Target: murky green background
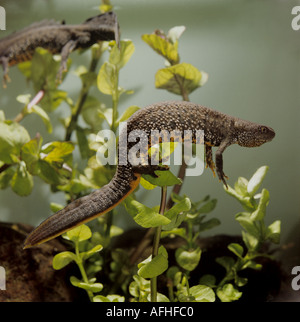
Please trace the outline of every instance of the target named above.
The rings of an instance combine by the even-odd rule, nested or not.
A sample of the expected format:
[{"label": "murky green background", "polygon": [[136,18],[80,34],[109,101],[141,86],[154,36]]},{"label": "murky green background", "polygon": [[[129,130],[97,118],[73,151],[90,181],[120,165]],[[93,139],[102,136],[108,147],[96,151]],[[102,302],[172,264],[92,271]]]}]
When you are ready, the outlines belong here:
[{"label": "murky green background", "polygon": [[[261,0],[179,0],[112,0],[119,18],[123,39],[128,38],[134,41],[136,50],[130,62],[122,71],[120,83],[125,88],[135,90],[135,94],[122,99],[120,105],[121,111],[130,105],[144,106],[158,101],[181,98],[162,90],[154,89],[154,76],[156,71],[164,66],[164,60],[151,50],[141,39],[142,33],[149,33],[158,28],[166,31],[175,25],[183,25],[187,28],[181,39],[179,49],[182,62],[189,62],[210,75],[206,85],[189,96],[192,101],[211,107],[226,113],[273,127],[277,133],[274,141],[255,149],[242,148],[238,146],[229,147],[224,154],[224,163],[225,173],[230,177],[229,184],[233,185],[238,176],[250,177],[259,166],[269,165],[270,169],[264,183],[271,196],[267,219],[268,223],[281,218],[284,238],[297,231],[299,227],[300,172],[299,168],[300,72],[300,31],[294,31],[291,27],[292,16],[291,11],[294,6],[300,5],[299,1]],[[0,5],[6,9],[7,17],[7,31],[0,31],[0,38],[33,22],[48,18],[65,19],[67,23],[79,23],[91,16],[98,14],[99,0],[25,0],[1,0]],[[16,195],[9,189],[0,192],[0,221],[25,222],[35,225],[50,214],[49,201],[64,202],[63,193],[51,194],[48,186],[36,177],[34,191],[29,197],[23,198]],[[234,215],[241,210],[241,206],[224,192],[222,186],[209,170],[205,170],[203,176],[186,178],[183,191],[194,200],[198,200],[208,194],[218,199],[218,205],[213,214],[221,220],[222,225],[208,234],[224,233],[231,234],[240,233],[240,228],[234,219]],[[4,110],[7,118],[12,118],[23,108],[14,98],[19,94],[31,92],[31,88],[26,83],[17,68],[10,69],[11,82],[7,90],[0,88],[0,108]],[[32,136],[39,132],[47,139],[48,135],[40,119],[33,116],[27,118],[22,124],[29,128]],[[80,88],[79,80],[71,72],[61,88],[70,92],[75,99]],[[159,201],[159,191],[148,192],[142,189],[138,194],[140,200],[151,206]],[[51,115],[52,121],[57,123],[60,115],[68,115],[69,111],[67,105],[63,105]],[[82,64],[89,61],[88,53],[81,55],[74,53],[70,56],[74,62]],[[55,139],[63,139],[63,128],[58,126],[54,133]],[[115,219],[128,225],[133,224],[131,219],[120,215]],[[109,99],[95,90],[94,94],[109,103]]]}]

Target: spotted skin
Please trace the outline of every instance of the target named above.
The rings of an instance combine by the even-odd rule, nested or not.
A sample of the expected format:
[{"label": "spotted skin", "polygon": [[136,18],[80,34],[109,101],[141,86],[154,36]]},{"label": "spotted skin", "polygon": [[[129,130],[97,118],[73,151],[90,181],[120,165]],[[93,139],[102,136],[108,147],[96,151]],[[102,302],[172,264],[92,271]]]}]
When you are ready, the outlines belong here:
[{"label": "spotted skin", "polygon": [[[207,165],[227,187],[223,170],[223,161],[222,154],[227,147],[233,144],[248,147],[255,147],[272,140],[275,135],[274,130],[269,127],[236,118],[202,106],[194,103],[178,101],[169,101],[151,105],[140,110],[128,119],[126,129],[121,132],[119,140],[119,159],[126,160],[125,164],[118,164],[116,172],[110,183],[87,196],[77,199],[39,225],[28,237],[25,242],[25,248],[39,244],[51,239],[72,228],[103,214],[112,209],[123,200],[138,186],[141,174],[148,174],[155,175],[155,170],[160,169],[158,165],[133,165],[128,162],[128,151],[137,143],[127,141],[131,132],[137,130],[141,132],[149,147],[156,142],[151,142],[151,131],[156,130],[162,133],[164,130],[171,132],[176,130],[175,134],[180,136],[183,141],[185,131],[191,130],[193,143],[196,139],[196,130],[204,130],[204,142],[206,150],[206,161]],[[163,135],[155,138],[163,142],[171,139]],[[213,160],[212,146],[218,148],[215,154],[215,164]],[[173,140],[179,139],[174,136]]]},{"label": "spotted skin", "polygon": [[13,66],[22,62],[31,60],[37,47],[42,47],[48,50],[53,54],[62,54],[61,65],[57,78],[61,78],[63,70],[66,70],[68,56],[73,51],[80,48],[83,49],[87,48],[99,41],[110,40],[114,40],[119,41],[119,28],[116,15],[112,12],[109,12],[87,19],[84,23],[76,25],[69,25],[51,20],[46,20],[34,23],[31,25],[4,38],[0,39],[0,62],[2,65],[4,73],[4,86],[6,86],[6,82],[9,81],[8,70],[9,66]]}]

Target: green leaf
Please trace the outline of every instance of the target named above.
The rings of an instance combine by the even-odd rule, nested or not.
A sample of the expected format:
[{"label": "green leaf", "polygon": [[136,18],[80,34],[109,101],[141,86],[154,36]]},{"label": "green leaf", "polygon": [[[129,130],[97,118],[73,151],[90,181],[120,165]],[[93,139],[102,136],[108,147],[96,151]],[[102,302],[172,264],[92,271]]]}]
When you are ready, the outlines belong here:
[{"label": "green leaf", "polygon": [[118,70],[125,66],[126,64],[129,60],[134,52],[135,48],[133,42],[130,40],[121,40],[120,43],[120,49],[116,44],[114,40],[114,45],[110,51],[109,62],[114,65],[115,65]]},{"label": "green leaf", "polygon": [[71,276],[70,279],[70,281],[72,285],[86,290],[86,291],[90,291],[94,293],[100,292],[103,288],[103,284],[99,283],[86,283],[81,281],[74,276]]},{"label": "green leaf", "polygon": [[85,72],[79,74],[81,75],[79,75],[84,86],[88,88],[96,84],[97,78],[97,74],[94,72],[87,71]]},{"label": "green leaf", "polygon": [[158,186],[151,184],[149,181],[145,180],[142,176],[140,182],[140,183],[142,186],[144,188],[148,190],[152,190]]},{"label": "green leaf", "polygon": [[5,121],[5,114],[3,110],[0,110],[0,123]]},{"label": "green leaf", "polygon": [[90,251],[82,252],[80,254],[80,258],[81,256],[82,260],[86,260],[87,259],[96,253],[101,251],[103,248],[103,246],[101,245],[96,245],[96,246],[89,250]]},{"label": "green leaf", "polygon": [[242,296],[242,292],[239,292],[232,284],[228,283],[223,286],[218,288],[217,291],[217,295],[223,303],[224,302],[231,302],[237,300]]},{"label": "green leaf", "polygon": [[[172,228],[174,229],[163,231],[161,233],[161,238],[164,238],[170,236],[170,237],[174,237],[174,235],[180,236],[181,237],[185,239],[186,239],[186,229],[184,228]],[[180,214],[178,221],[179,223],[181,219],[181,215]],[[164,226],[163,227],[163,228],[167,226],[168,225]]]},{"label": "green leaf", "polygon": [[23,95],[18,95],[16,98],[17,101],[25,105],[28,105],[30,101],[31,95],[32,94],[21,94]]},{"label": "green leaf", "polygon": [[1,173],[0,174],[0,189],[6,189],[9,185],[12,178],[16,170],[14,167],[10,167]]},{"label": "green leaf", "polygon": [[243,256],[243,254],[244,250],[242,246],[236,243],[232,243],[228,245],[228,249],[236,255],[237,257],[242,258]]},{"label": "green leaf", "polygon": [[56,87],[56,79],[58,70],[60,67],[61,57],[57,56],[53,56],[49,51],[41,47],[35,49],[35,53],[32,59],[31,73],[31,78],[35,86],[41,89],[47,81],[49,87],[54,88]]},{"label": "green leaf", "polygon": [[198,285],[191,287],[189,290],[190,295],[194,297],[196,299],[193,301],[198,302],[214,302],[215,300],[215,294],[213,290],[209,287],[205,285]]},{"label": "green leaf", "polygon": [[49,163],[58,162],[58,163],[62,163],[65,161],[65,157],[69,156],[73,151],[74,149],[74,145],[70,142],[62,142],[57,141],[49,143],[43,146],[41,152],[45,155],[43,159],[44,160]]},{"label": "green leaf", "polygon": [[249,181],[247,188],[247,190],[250,196],[254,196],[255,192],[257,191],[263,180],[269,168],[268,166],[262,166],[256,171]]},{"label": "green leaf", "polygon": [[117,226],[113,225],[111,225],[110,232],[110,236],[111,238],[123,234],[124,230],[121,228]]},{"label": "green leaf", "polygon": [[176,64],[179,62],[179,55],[177,50],[177,46],[168,41],[168,40],[161,35],[153,34],[146,34],[142,35],[142,37],[143,42],[144,41],[154,50],[160,55],[161,55],[168,60],[171,65]]},{"label": "green leaf", "polygon": [[256,270],[261,270],[263,266],[261,265],[263,264],[259,264],[252,260],[248,261],[243,265],[241,269],[244,270],[242,269],[250,268]]},{"label": "green leaf", "polygon": [[188,94],[192,92],[199,87],[203,86],[207,80],[207,74],[198,70],[197,68],[190,64],[186,63],[183,63],[168,67],[158,70],[155,77],[155,84],[156,88],[169,90],[168,91],[178,95],[182,95],[182,89]]},{"label": "green leaf", "polygon": [[138,275],[133,275],[133,277],[134,281],[130,283],[129,287],[129,291],[131,295],[135,297],[139,297],[143,292],[150,292],[150,281],[145,279],[142,277]]},{"label": "green leaf", "polygon": [[168,33],[167,37],[169,41],[173,44],[177,44],[177,43],[179,39],[182,35],[186,28],[185,26],[176,26],[172,28],[168,31]]},{"label": "green leaf", "polygon": [[167,186],[172,186],[176,184],[181,184],[182,182],[181,180],[174,175],[171,171],[167,170],[158,170],[154,172],[157,176],[158,177],[151,176],[153,175],[144,174],[142,175],[144,179],[148,181],[153,185],[160,186],[160,187]]},{"label": "green leaf", "polygon": [[258,238],[259,238],[260,233],[253,220],[250,213],[246,212],[241,212],[236,215],[235,218],[244,229],[250,234]]},{"label": "green leaf", "polygon": [[27,78],[25,79],[30,79],[31,75],[31,68],[32,62],[30,61],[25,61],[27,62],[22,62],[17,65],[19,70],[20,70],[22,74]]},{"label": "green leaf", "polygon": [[100,12],[103,13],[108,12],[113,10],[113,6],[111,5],[110,5],[109,1],[104,1],[103,4],[102,3],[99,7]]},{"label": "green leaf", "polygon": [[32,80],[34,87],[35,92],[41,90],[45,91],[44,97],[39,104],[43,107],[42,108],[48,111],[52,111],[58,107],[61,103],[61,102],[67,98],[67,93],[63,91],[57,89],[57,73],[60,67],[61,57],[57,55],[53,55],[47,50],[43,48],[39,47],[36,49],[30,64],[26,64],[24,69],[19,67],[21,71],[25,71],[26,76]]},{"label": "green leaf", "polygon": [[33,179],[29,172],[27,170],[26,165],[24,161],[21,161],[17,169],[12,178],[10,183],[13,191],[19,195],[22,196],[27,196],[31,194],[33,187]]},{"label": "green leaf", "polygon": [[209,213],[215,209],[217,203],[217,199],[211,199],[211,200],[207,202],[201,207],[197,210],[198,213],[203,214]]},{"label": "green leaf", "polygon": [[269,194],[268,190],[264,189],[263,188],[261,195],[259,203],[257,208],[251,215],[251,219],[259,221],[264,219],[266,212],[266,208],[268,204],[269,200]]},{"label": "green leaf", "polygon": [[21,149],[21,158],[26,164],[28,171],[33,175],[37,175],[39,171],[38,161],[40,157],[40,152],[42,141],[42,137],[38,136],[23,145]]},{"label": "green leaf", "polygon": [[170,158],[171,155],[175,150],[178,145],[178,142],[161,142],[163,143],[156,144],[150,147],[150,148],[148,151],[149,157],[151,157],[151,160],[158,162],[156,163],[163,162],[161,163],[167,162]]},{"label": "green leaf", "polygon": [[181,224],[185,217],[185,212],[191,209],[191,202],[189,198],[185,198],[176,204],[164,214],[165,217],[171,220],[171,222],[167,225],[165,225],[161,228],[164,230],[171,230],[178,227]]},{"label": "green leaf", "polygon": [[67,251],[59,253],[53,257],[53,267],[55,270],[59,270],[63,268],[73,261],[76,261],[76,256],[74,253]]},{"label": "green leaf", "polygon": [[237,275],[236,275],[234,280],[236,285],[239,287],[241,287],[247,284],[248,280],[247,278],[241,277]]},{"label": "green leaf", "polygon": [[138,213],[134,217],[135,222],[141,226],[145,228],[155,227],[168,224],[172,221],[169,219],[150,208],[142,204],[135,200],[131,200],[131,205],[135,207]]},{"label": "green leaf", "polygon": [[268,239],[272,242],[278,244],[280,243],[281,225],[281,221],[279,220],[277,220],[267,227],[266,238],[267,239]]},{"label": "green leaf", "polygon": [[200,278],[199,283],[210,287],[213,288],[216,286],[216,277],[210,274],[206,274],[204,275]]},{"label": "green leaf", "polygon": [[20,151],[22,146],[30,140],[30,137],[26,129],[22,126],[20,124],[9,121],[0,122],[0,160],[7,164],[15,163],[19,161]]},{"label": "green leaf", "polygon": [[228,185],[228,189],[226,189],[226,186],[224,189],[226,192],[227,193],[238,200],[242,205],[246,211],[251,211],[251,212],[256,209],[255,208],[253,204],[251,202],[251,197],[249,196],[242,195],[240,194],[234,189]]},{"label": "green leaf", "polygon": [[37,164],[38,170],[38,176],[46,182],[50,184],[54,184],[59,185],[57,184],[62,184],[62,179],[54,167],[52,166],[47,162],[43,160],[39,160]]},{"label": "green leaf", "polygon": [[36,114],[41,117],[41,118],[45,125],[47,129],[48,133],[52,133],[52,125],[50,121],[50,119],[48,115],[42,108],[37,105],[33,105],[30,109],[27,109],[27,113],[32,114],[32,113]]},{"label": "green leaf", "polygon": [[50,208],[53,213],[57,212],[62,209],[64,208],[64,206],[60,204],[52,202],[50,204]]},{"label": "green leaf", "polygon": [[259,244],[259,237],[257,237],[247,232],[243,231],[242,232],[242,236],[243,240],[249,251],[255,251],[257,247]]},{"label": "green leaf", "polygon": [[104,62],[104,64],[102,65],[98,74],[97,80],[97,84],[98,88],[103,94],[112,95],[114,95],[113,94],[115,90],[117,79],[117,71],[115,65],[114,65],[109,62]]},{"label": "green leaf", "polygon": [[121,123],[119,122],[123,122],[125,121],[132,115],[141,108],[135,105],[132,105],[128,107],[117,121],[117,124]]},{"label": "green leaf", "polygon": [[102,129],[102,124],[105,117],[103,113],[105,109],[105,105],[101,103],[98,99],[92,96],[88,96],[83,106],[82,110],[81,115],[85,122],[90,126],[91,126],[93,131],[96,132]]},{"label": "green leaf", "polygon": [[77,125],[76,132],[77,141],[80,153],[82,159],[87,159],[90,155],[90,151],[87,137],[84,130],[84,129],[78,126]]},{"label": "green leaf", "polygon": [[50,112],[54,111],[63,101],[68,101],[69,99],[67,96],[67,92],[61,90],[55,89],[50,89],[45,91],[45,94],[43,98],[40,102],[39,104],[45,111]]},{"label": "green leaf", "polygon": [[119,295],[111,294],[106,296],[98,295],[93,298],[93,302],[125,302],[125,297]]},{"label": "green leaf", "polygon": [[216,218],[211,218],[213,219],[210,219],[204,222],[201,222],[199,228],[199,232],[203,232],[204,231],[209,230],[221,224],[220,220]]},{"label": "green leaf", "polygon": [[74,242],[74,243],[84,241],[89,239],[92,235],[92,233],[89,227],[88,226],[83,224],[73,229],[68,231],[64,236],[64,238],[70,240]]},{"label": "green leaf", "polygon": [[158,255],[156,256],[152,259],[152,255],[138,265],[139,270],[138,271],[138,275],[144,278],[152,278],[160,275],[165,271],[167,270],[168,266],[168,255],[166,249],[162,246],[161,245],[158,251]]},{"label": "green leaf", "polygon": [[[167,303],[171,301],[168,298],[168,297],[161,293],[157,292],[157,302],[162,303]],[[151,301],[151,294],[148,294],[147,299],[150,303]]]},{"label": "green leaf", "polygon": [[248,185],[248,181],[247,179],[243,177],[239,177],[234,186],[234,188],[237,193],[238,194],[242,196],[248,196],[248,192],[247,189]]},{"label": "green leaf", "polygon": [[232,268],[234,265],[235,264],[235,260],[231,257],[227,256],[224,256],[216,258],[216,262],[225,268],[225,269],[227,273],[231,272]]},{"label": "green leaf", "polygon": [[177,263],[183,268],[189,271],[191,271],[195,269],[198,265],[201,257],[201,250],[202,249],[198,248],[191,250],[186,250],[185,248],[181,247],[176,250],[175,255]]}]

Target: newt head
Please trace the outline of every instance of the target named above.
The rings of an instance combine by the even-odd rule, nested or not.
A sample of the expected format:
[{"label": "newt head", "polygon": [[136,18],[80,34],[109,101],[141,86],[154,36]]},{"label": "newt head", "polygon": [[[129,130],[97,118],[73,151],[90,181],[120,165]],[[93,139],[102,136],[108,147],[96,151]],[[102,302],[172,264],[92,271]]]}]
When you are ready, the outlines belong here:
[{"label": "newt head", "polygon": [[235,122],[235,126],[238,132],[237,135],[237,142],[240,146],[247,147],[256,147],[261,145],[272,140],[275,136],[275,131],[270,127],[250,122],[239,120]]},{"label": "newt head", "polygon": [[[114,39],[119,47],[120,39],[120,30],[116,14],[114,12],[110,11],[90,18],[86,20],[83,24],[89,26],[89,31],[93,33],[94,37],[98,38],[97,37],[97,34],[100,38],[97,40],[105,40],[105,38],[101,39],[105,36],[105,32],[114,34]],[[111,40],[111,37],[107,37],[107,40]]]}]

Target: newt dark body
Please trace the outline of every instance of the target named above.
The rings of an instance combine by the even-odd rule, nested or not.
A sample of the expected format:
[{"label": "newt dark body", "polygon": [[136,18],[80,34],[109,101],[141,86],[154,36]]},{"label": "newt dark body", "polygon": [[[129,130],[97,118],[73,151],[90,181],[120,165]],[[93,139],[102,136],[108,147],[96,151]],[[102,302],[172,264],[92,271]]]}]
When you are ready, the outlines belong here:
[{"label": "newt dark body", "polygon": [[67,25],[62,22],[57,22],[53,20],[46,20],[35,23],[0,40],[0,62],[2,65],[4,73],[4,81],[9,80],[8,73],[8,67],[26,61],[31,60],[37,47],[42,47],[48,50],[53,54],[62,54],[61,67],[59,73],[59,78],[61,77],[61,73],[65,70],[68,57],[71,52],[79,48],[84,49],[89,47],[99,41],[110,40],[114,40],[119,41],[119,28],[116,15],[112,12],[108,12],[88,19],[81,24],[75,25]]},{"label": "newt dark body", "polygon": [[[119,139],[119,149],[122,148],[120,144],[128,135],[132,130],[143,130],[147,135],[150,142],[150,130],[166,130],[170,132],[175,129],[180,131],[183,137],[183,131],[192,129],[194,138],[196,130],[204,130],[204,140],[206,151],[206,163],[212,170],[216,169],[217,174],[220,180],[227,186],[225,180],[226,177],[223,171],[223,163],[222,154],[227,147],[233,144],[238,144],[245,147],[255,147],[272,140],[276,133],[269,127],[242,120],[193,103],[192,102],[166,102],[154,104],[140,110],[130,117],[127,122],[127,130],[122,132]],[[25,242],[25,248],[39,244],[51,239],[76,226],[91,220],[96,217],[107,212],[113,208],[123,200],[138,186],[141,174],[146,173],[154,174],[154,170],[157,170],[157,166],[150,165],[134,166],[128,163],[125,165],[118,165],[116,172],[111,182],[87,196],[77,199],[58,212],[51,216],[38,226],[28,237]],[[212,158],[212,147],[218,147],[215,156],[215,165]],[[130,142],[127,145],[128,150],[135,144]]]}]

